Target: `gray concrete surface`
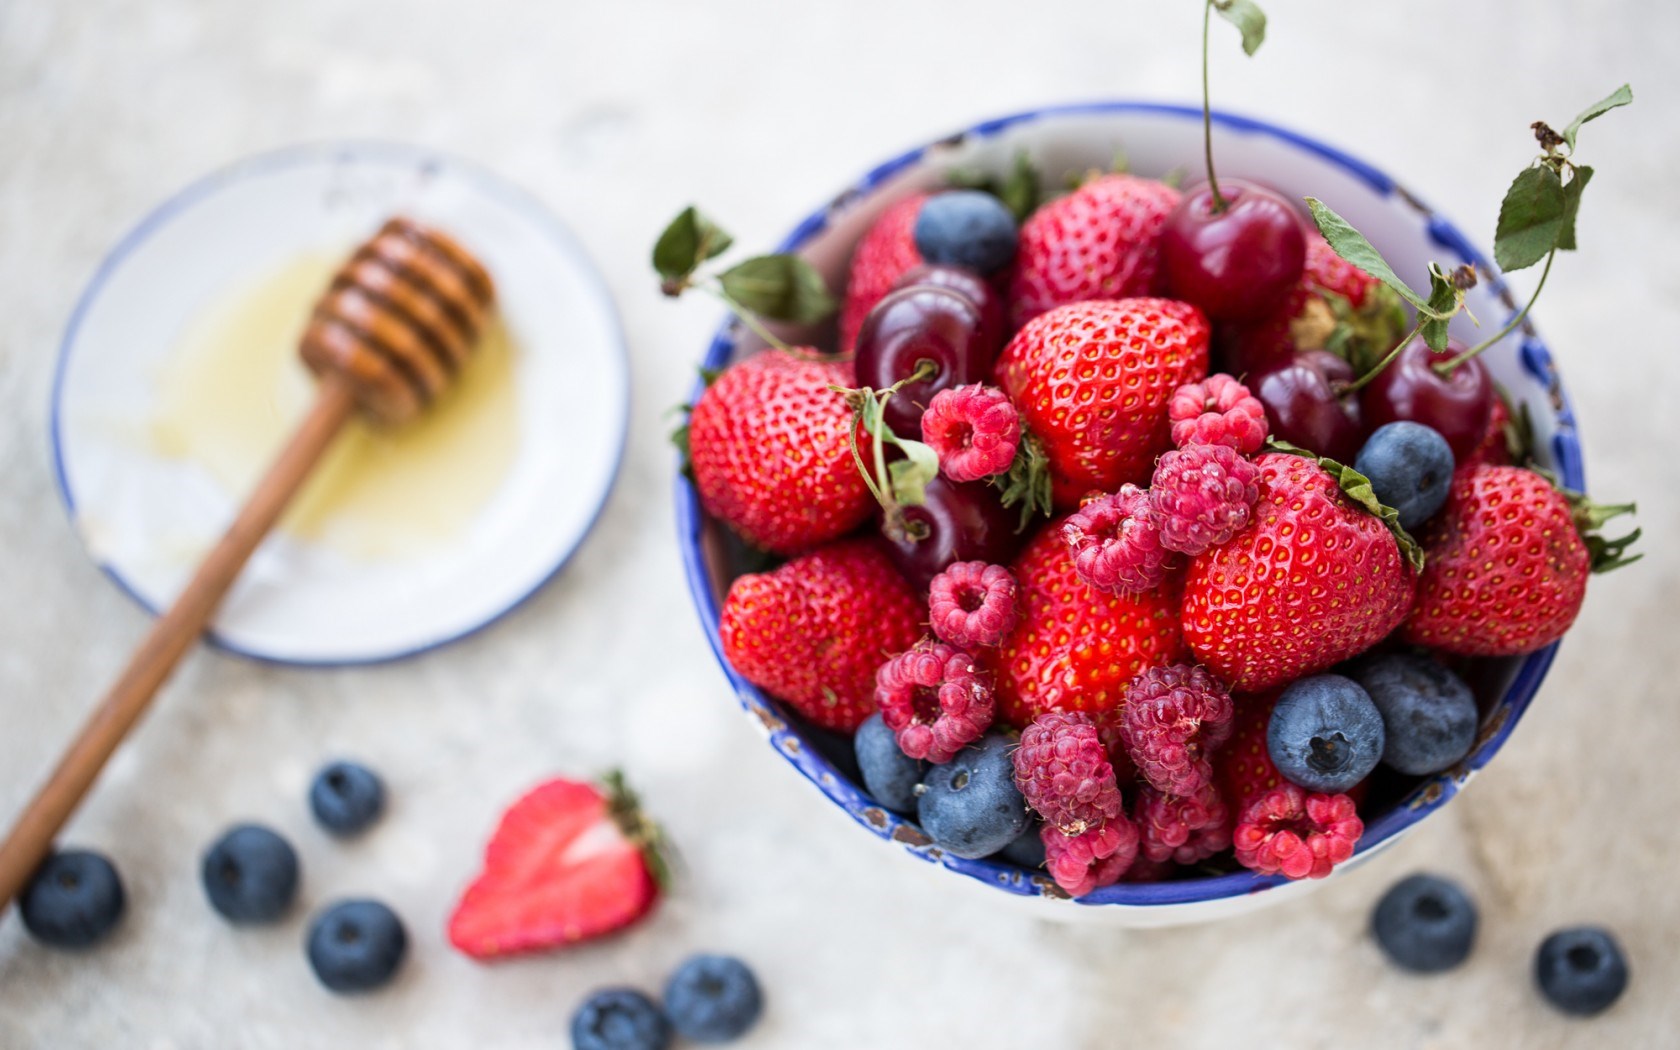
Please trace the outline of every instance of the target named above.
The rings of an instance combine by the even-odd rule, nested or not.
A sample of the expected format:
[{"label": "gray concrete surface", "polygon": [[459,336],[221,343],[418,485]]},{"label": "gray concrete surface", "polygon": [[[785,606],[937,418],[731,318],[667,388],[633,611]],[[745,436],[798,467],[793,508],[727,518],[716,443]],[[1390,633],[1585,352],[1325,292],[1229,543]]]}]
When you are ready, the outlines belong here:
[{"label": "gray concrete surface", "polygon": [[[1040,924],[924,878],[834,814],[767,752],[737,714],[688,608],[672,536],[664,410],[682,398],[715,309],[660,301],[645,258],[664,218],[701,200],[748,245],[761,245],[875,159],[988,114],[1042,102],[1105,96],[1194,97],[1198,14],[1195,3],[608,2],[401,3],[0,0],[0,816],[14,813],[146,624],[141,612],[95,571],[70,533],[53,491],[44,423],[53,351],[74,297],[112,241],[164,195],[210,168],[259,149],[332,136],[387,136],[448,148],[496,167],[554,206],[593,251],[621,304],[634,354],[635,420],[623,477],[600,527],[566,575],[492,631],[402,666],[323,673],[266,667],[207,651],[193,656],[69,834],[116,856],[129,883],[133,909],[115,942],[82,957],[46,952],[0,918],[0,1047],[545,1047],[566,1045],[566,1018],[585,990],[608,981],[653,985],[689,950],[736,950],[760,967],[772,1006],[751,1047],[1673,1046],[1680,1038],[1675,758],[1680,749],[1672,657],[1680,578],[1673,448],[1680,397],[1675,108],[1680,102],[1680,12],[1671,4],[1428,0],[1368,6],[1271,0],[1272,40],[1252,63],[1221,39],[1214,88],[1227,104],[1326,136],[1376,160],[1487,240],[1503,185],[1527,156],[1526,123],[1567,116],[1626,79],[1640,101],[1589,130],[1582,145],[1599,172],[1582,217],[1582,250],[1561,262],[1538,313],[1580,410],[1594,491],[1641,501],[1648,559],[1598,583],[1537,704],[1499,760],[1460,801],[1386,858],[1298,905],[1215,926],[1137,934]],[[627,766],[684,851],[688,876],[656,918],[627,937],[530,961],[481,968],[445,948],[441,923],[501,805],[544,774]],[[388,898],[410,922],[414,956],[396,986],[358,1002],[317,989],[300,953],[304,913],[275,929],[235,933],[208,914],[194,877],[198,850],[234,818],[266,819],[291,833],[305,857],[307,905],[355,891]],[[1435,980],[1396,975],[1363,934],[1367,908],[1391,879],[1422,866],[1466,879],[1485,909],[1481,943],[1467,967]],[[1529,985],[1530,951],[1546,931],[1582,919],[1619,929],[1633,958],[1633,988],[1608,1017],[1582,1024],[1547,1011]],[[395,807],[365,843],[332,847],[308,825],[302,789],[316,762],[339,751],[365,756],[389,776]]]}]

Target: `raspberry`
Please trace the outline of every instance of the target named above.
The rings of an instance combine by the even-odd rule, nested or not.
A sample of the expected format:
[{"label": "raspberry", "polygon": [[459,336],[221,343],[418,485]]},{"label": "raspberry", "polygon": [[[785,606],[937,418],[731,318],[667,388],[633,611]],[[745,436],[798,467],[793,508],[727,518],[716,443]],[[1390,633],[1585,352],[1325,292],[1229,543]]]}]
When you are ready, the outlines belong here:
[{"label": "raspberry", "polygon": [[1139,827],[1141,855],[1151,861],[1194,864],[1231,846],[1232,821],[1229,809],[1215,784],[1209,783],[1190,795],[1173,795],[1165,794],[1147,785],[1140,788],[1136,808],[1136,821]]},{"label": "raspberry", "polygon": [[1238,815],[1232,838],[1237,861],[1261,875],[1282,874],[1291,879],[1321,878],[1350,857],[1364,829],[1353,800],[1345,794],[1331,795],[1306,792],[1298,786],[1285,782],[1254,799]]},{"label": "raspberry", "polygon": [[1165,861],[1157,862],[1140,853],[1127,868],[1120,881],[1130,883],[1148,883],[1164,881],[1174,873],[1176,865]]},{"label": "raspberry", "polygon": [[1046,868],[1059,887],[1076,897],[1118,881],[1137,857],[1140,836],[1136,827],[1124,815],[1100,827],[1094,827],[1075,835],[1067,835],[1047,825],[1040,832],[1046,855]]},{"label": "raspberry", "polygon": [[1038,716],[1022,733],[1020,744],[1013,757],[1017,783],[1028,804],[1062,834],[1073,835],[1117,821],[1123,821],[1121,793],[1097,727],[1089,715],[1081,712],[1051,712]]},{"label": "raspberry", "polygon": [[1152,590],[1160,586],[1177,559],[1162,545],[1157,520],[1151,508],[1148,493],[1128,483],[1115,494],[1100,497],[1082,506],[1062,524],[1062,535],[1073,554],[1075,573],[1093,588],[1111,592]]},{"label": "raspberry", "polygon": [[945,643],[924,641],[888,660],[877,671],[875,700],[905,756],[940,764],[948,762],[967,744],[979,738],[992,723],[994,712],[993,690],[989,677],[967,652]]},{"label": "raspberry", "polygon": [[939,391],[930,401],[921,419],[922,440],[937,452],[940,470],[953,482],[968,482],[1007,471],[1015,458],[1022,436],[1018,410],[1001,390],[976,383]]},{"label": "raspberry", "polygon": [[1137,770],[1126,750],[1123,736],[1120,711],[1116,709],[1103,712],[1087,712],[1096,724],[1101,742],[1114,770],[1117,783],[1124,785],[1137,780]]},{"label": "raspberry", "polygon": [[979,561],[955,563],[936,576],[930,585],[929,607],[932,630],[941,640],[956,646],[996,646],[1013,630],[1017,617],[1018,586],[1008,568]]},{"label": "raspberry", "polygon": [[1263,444],[1269,430],[1263,404],[1240,382],[1227,374],[1214,374],[1202,381],[1181,386],[1172,396],[1168,408],[1173,444],[1181,448],[1194,444],[1226,445],[1245,455],[1256,453]]},{"label": "raspberry", "polygon": [[1159,524],[1159,542],[1166,548],[1194,556],[1227,542],[1248,523],[1258,495],[1259,469],[1229,445],[1192,445],[1163,454],[1157,463],[1148,499]]},{"label": "raspberry", "polygon": [[1121,731],[1128,751],[1143,778],[1153,787],[1167,794],[1192,795],[1212,781],[1212,768],[1207,754],[1225,743],[1231,734],[1234,709],[1229,693],[1213,675],[1199,666],[1181,664],[1148,669],[1132,681],[1121,711]]}]

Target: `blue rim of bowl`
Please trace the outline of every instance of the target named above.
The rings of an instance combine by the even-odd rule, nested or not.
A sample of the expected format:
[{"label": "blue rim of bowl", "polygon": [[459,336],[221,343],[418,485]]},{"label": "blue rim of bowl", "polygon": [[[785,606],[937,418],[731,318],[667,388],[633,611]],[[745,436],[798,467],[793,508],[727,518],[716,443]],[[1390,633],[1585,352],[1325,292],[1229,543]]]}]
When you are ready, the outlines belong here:
[{"label": "blue rim of bowl", "polygon": [[517,610],[558,576],[590,535],[615,488],[622,465],[629,429],[630,395],[628,350],[616,304],[603,278],[578,239],[537,197],[482,166],[440,150],[392,141],[359,139],[301,143],[242,158],[200,177],[159,204],[124,235],[103,258],[72,311],[60,344],[51,387],[48,425],[55,485],[73,531],[94,564],[127,596],[153,617],[160,612],[116,568],[94,556],[76,524],[77,512],[64,461],[62,429],[63,392],[71,350],[86,315],[116,267],[173,217],[227,185],[255,175],[326,159],[399,161],[405,166],[429,166],[454,170],[488,195],[502,201],[548,235],[569,254],[585,261],[586,279],[605,308],[611,329],[611,345],[624,389],[612,466],[599,500],[573,542],[535,582],[502,608],[459,630],[396,651],[335,659],[289,658],[266,653],[235,642],[213,630],[205,631],[205,640],[218,649],[259,662],[279,666],[322,669],[385,664],[421,655],[474,635]]},{"label": "blue rim of bowl", "polygon": [[[678,471],[675,488],[678,533],[690,592],[715,656],[744,710],[765,727],[772,747],[862,827],[882,839],[900,844],[913,855],[1014,895],[1067,898],[1047,877],[1004,862],[954,857],[930,843],[914,822],[882,808],[803,738],[774,702],[740,676],[724,658],[719,631],[720,612],[703,556],[702,536],[706,523],[694,485]],[[1514,676],[1481,729],[1475,747],[1457,767],[1424,780],[1391,809],[1366,825],[1354,858],[1368,856],[1450,800],[1498,752],[1537,693],[1561,642],[1522,657]],[[1201,120],[1201,107],[1149,102],[1103,101],[1043,107],[985,121],[884,162],[797,225],[776,251],[794,252],[827,226],[832,211],[867,195],[938,147],[973,137],[988,138],[1016,125],[1042,119],[1090,114],[1137,113]],[[1266,121],[1216,110],[1212,119],[1224,128],[1274,137],[1337,165],[1385,196],[1398,194],[1426,219],[1431,240],[1475,266],[1514,314],[1515,305],[1487,259],[1451,224],[1372,165],[1306,135]],[[1119,883],[1073,900],[1076,904],[1151,907],[1189,904],[1241,897],[1289,883],[1285,877],[1240,873],[1155,883]],[[1522,367],[1546,388],[1558,423],[1551,450],[1565,487],[1584,492],[1585,478],[1574,412],[1546,347],[1531,323],[1524,322],[1519,353]],[[715,335],[704,357],[705,368],[721,368],[729,362],[741,331],[735,323],[726,321]]]}]

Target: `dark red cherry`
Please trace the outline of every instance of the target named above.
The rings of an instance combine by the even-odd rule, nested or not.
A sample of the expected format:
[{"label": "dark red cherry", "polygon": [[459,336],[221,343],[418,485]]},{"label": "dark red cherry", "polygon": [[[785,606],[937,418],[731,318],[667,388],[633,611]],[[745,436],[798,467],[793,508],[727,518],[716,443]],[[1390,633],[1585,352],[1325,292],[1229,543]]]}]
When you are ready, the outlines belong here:
[{"label": "dark red cherry", "polygon": [[1440,375],[1433,366],[1451,359],[1466,348],[1454,340],[1446,351],[1433,353],[1420,338],[1403,349],[1394,361],[1359,393],[1365,424],[1373,430],[1392,421],[1407,420],[1431,426],[1446,439],[1457,461],[1464,463],[1484,437],[1492,412],[1494,393],[1491,376],[1477,358],[1458,365],[1448,377]]},{"label": "dark red cherry", "polygon": [[1216,211],[1212,189],[1204,184],[1187,192],[1165,219],[1160,245],[1169,294],[1195,304],[1216,321],[1249,321],[1271,312],[1302,276],[1307,242],[1297,208],[1274,191],[1238,180],[1224,180],[1218,186],[1227,206]]},{"label": "dark red cherry", "polygon": [[1343,463],[1351,463],[1362,444],[1362,430],[1338,400],[1329,381],[1309,364],[1295,362],[1265,373],[1247,384],[1266,409],[1271,436]]},{"label": "dark red cherry", "polygon": [[987,327],[988,342],[1001,348],[1005,340],[1005,313],[1002,298],[987,280],[975,271],[958,266],[924,263],[905,272],[893,285],[893,290],[919,286],[930,286],[947,288],[965,296],[979,308]]},{"label": "dark red cherry", "polygon": [[924,505],[903,508],[902,512],[908,531],[920,535],[920,539],[885,537],[888,552],[898,569],[918,590],[925,592],[934,577],[954,562],[976,560],[1008,565],[1022,545],[1024,535],[1016,533],[1019,513],[1002,507],[999,490],[985,481],[954,483],[940,475],[926,485]]},{"label": "dark red cherry", "polygon": [[[1319,373],[1334,392],[1343,389],[1357,378],[1356,372],[1347,360],[1330,351],[1319,349],[1299,351],[1292,360]],[[1339,404],[1360,430],[1363,438],[1367,431],[1363,424],[1363,415],[1356,393],[1338,397]]]},{"label": "dark red cherry", "polygon": [[885,422],[901,437],[919,437],[921,416],[932,397],[944,389],[988,380],[999,348],[979,309],[969,298],[949,288],[920,286],[889,293],[868,313],[856,341],[856,379],[860,385],[882,390],[915,374],[924,361],[932,366],[932,377],[906,384],[886,403]]}]

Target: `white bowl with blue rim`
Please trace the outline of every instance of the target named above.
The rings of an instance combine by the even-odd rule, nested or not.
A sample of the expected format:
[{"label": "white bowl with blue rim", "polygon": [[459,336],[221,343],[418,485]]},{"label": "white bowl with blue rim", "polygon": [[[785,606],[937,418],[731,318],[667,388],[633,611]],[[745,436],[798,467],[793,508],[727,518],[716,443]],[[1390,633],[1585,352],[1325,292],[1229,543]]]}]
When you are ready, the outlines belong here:
[{"label": "white bowl with blue rim", "polygon": [[[765,734],[772,750],[879,845],[943,872],[955,892],[983,892],[1050,917],[1140,927],[1172,925],[1235,915],[1306,894],[1327,880],[1297,881],[1242,872],[1153,883],[1121,883],[1071,901],[1041,872],[1029,872],[1006,862],[953,857],[932,844],[913,822],[880,808],[846,771],[845,749],[741,677],[724,660],[718,633],[721,601],[739,568],[729,561],[739,546],[722,541],[723,526],[706,518],[692,484],[679,474],[675,488],[679,535],[693,602],[721,667],[751,723]],[[1065,173],[1107,168],[1120,149],[1139,174],[1201,171],[1202,112],[1196,107],[1117,101],[1052,107],[1001,117],[885,161],[796,225],[778,250],[798,252],[822,271],[832,288],[842,288],[852,246],[884,208],[907,195],[942,184],[954,167],[1004,173],[1017,151],[1026,150],[1048,181]],[[1374,166],[1316,140],[1265,121],[1215,112],[1215,149],[1221,174],[1251,177],[1296,198],[1316,195],[1369,237],[1401,275],[1421,286],[1431,259],[1450,266],[1472,261],[1485,278],[1467,297],[1472,312],[1491,326],[1514,314],[1512,298],[1484,255],[1459,230]],[[1366,829],[1351,860],[1337,868],[1331,878],[1370,859],[1449,801],[1501,748],[1541,685],[1556,652],[1557,645],[1488,667],[1477,683],[1485,707],[1481,732],[1471,754],[1454,769],[1409,785],[1387,804],[1365,811]],[[1526,405],[1534,424],[1536,457],[1571,489],[1585,489],[1575,417],[1546,347],[1530,321],[1481,358],[1514,404]],[[734,322],[718,331],[702,362],[713,370],[762,349],[762,343]],[[1454,324],[1454,335],[1473,342],[1472,322],[1461,316]]]},{"label": "white bowl with blue rim", "polygon": [[[348,550],[279,529],[260,547],[217,612],[206,635],[213,645],[257,659],[308,666],[363,664],[409,657],[466,636],[512,610],[560,570],[592,527],[616,478],[627,430],[629,378],[626,349],[611,297],[590,259],[563,224],[533,197],[485,169],[429,149],[379,141],[305,145],[248,158],[195,182],[148,214],[104,259],[72,313],[60,352],[52,395],[50,434],[58,489],[75,531],[103,572],[150,612],[169,604],[247,494],[190,456],[172,454],[152,438],[167,397],[159,378],[177,366],[178,344],[203,316],[311,255],[329,268],[395,213],[434,223],[467,246],[489,269],[497,285],[497,325],[509,335],[503,400],[494,409],[508,439],[496,478],[449,530],[397,550]],[[311,381],[287,346],[276,370],[256,377],[276,390],[257,406],[282,438],[307,409]],[[445,490],[416,514],[441,519]],[[301,331],[308,306],[284,320]]]}]

